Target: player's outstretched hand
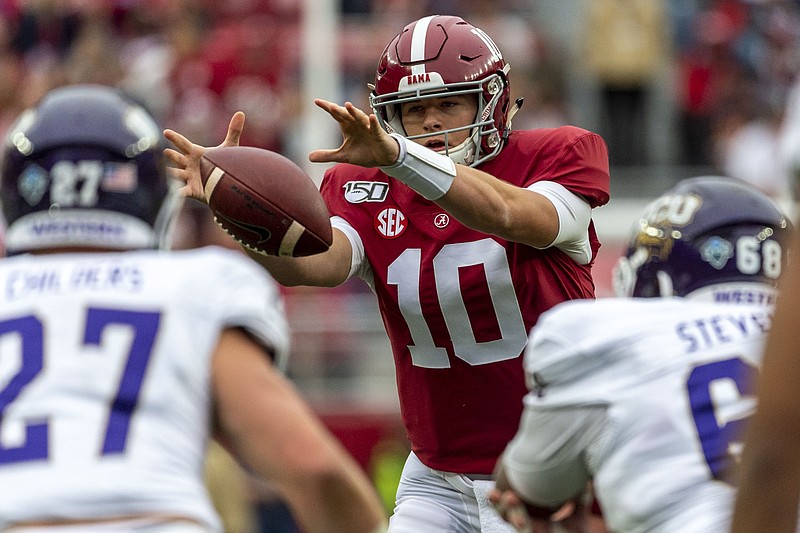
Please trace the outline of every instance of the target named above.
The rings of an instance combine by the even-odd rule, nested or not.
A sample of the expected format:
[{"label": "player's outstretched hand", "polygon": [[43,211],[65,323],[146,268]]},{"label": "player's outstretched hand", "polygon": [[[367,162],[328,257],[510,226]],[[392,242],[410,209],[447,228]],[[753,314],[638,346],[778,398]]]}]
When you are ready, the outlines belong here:
[{"label": "player's outstretched hand", "polygon": [[[200,160],[207,148],[193,143],[181,134],[171,129],[167,129],[163,132],[166,139],[172,143],[177,149],[166,148],[164,151],[165,157],[175,166],[168,169],[172,177],[177,179],[184,184],[179,191],[183,196],[193,198],[207,203],[200,175]],[[239,110],[231,117],[225,140],[217,147],[225,147],[238,146],[245,121],[245,114]]]},{"label": "player's outstretched hand", "polygon": [[519,497],[516,493],[511,490],[505,490],[493,489],[488,496],[490,501],[500,516],[514,527],[517,532],[522,533],[553,533],[549,520],[542,518],[534,518],[530,516],[523,501]]},{"label": "player's outstretched hand", "polygon": [[558,523],[560,527],[559,531],[571,533],[587,533],[591,530],[586,520],[587,510],[578,500],[568,501],[556,510],[532,505],[524,501],[512,490],[500,490],[495,488],[489,493],[488,497],[500,516],[514,527],[518,533],[552,533],[554,529],[553,524]]},{"label": "player's outstretched hand", "polygon": [[343,106],[321,99],[315,99],[314,103],[338,122],[343,138],[343,144],[337,149],[321,149],[312,151],[309,155],[310,162],[324,163],[331,162],[337,163],[342,162],[365,167],[387,166],[395,163],[399,155],[399,147],[396,141],[383,130],[374,114],[367,114],[348,101]]}]

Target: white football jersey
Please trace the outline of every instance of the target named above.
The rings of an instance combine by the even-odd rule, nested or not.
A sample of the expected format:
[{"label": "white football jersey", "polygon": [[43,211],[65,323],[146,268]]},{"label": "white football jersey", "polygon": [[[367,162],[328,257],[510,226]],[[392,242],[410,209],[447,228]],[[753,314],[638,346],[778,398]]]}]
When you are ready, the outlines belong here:
[{"label": "white football jersey", "polygon": [[237,252],[212,247],[178,252],[141,251],[107,254],[20,255],[0,261],[0,531],[17,522],[102,519],[146,513],[187,517],[213,530],[222,529],[203,483],[204,461],[211,425],[210,360],[222,329],[240,326],[282,358],[287,354],[289,336],[278,286],[256,264]]},{"label": "white football jersey", "polygon": [[563,303],[544,315],[533,330],[525,355],[525,370],[531,391],[526,397],[521,428],[503,460],[511,485],[526,497],[552,505],[576,493],[591,479],[606,521],[612,531],[639,532],[691,532],[726,531],[730,520],[735,489],[727,481],[741,443],[742,424],[756,406],[753,394],[764,338],[771,321],[772,306],[720,304],[679,298],[661,299],[606,299]]}]

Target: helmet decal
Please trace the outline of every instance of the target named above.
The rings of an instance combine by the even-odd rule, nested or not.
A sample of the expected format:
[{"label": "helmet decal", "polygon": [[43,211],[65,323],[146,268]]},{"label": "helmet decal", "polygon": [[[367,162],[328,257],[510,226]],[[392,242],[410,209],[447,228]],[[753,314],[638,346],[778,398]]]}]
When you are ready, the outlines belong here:
[{"label": "helmet decal", "polygon": [[713,236],[706,241],[700,248],[700,257],[717,270],[722,270],[730,259],[733,257],[733,245],[727,240],[717,236]]},{"label": "helmet decal", "polygon": [[31,206],[38,204],[41,200],[47,190],[49,183],[49,179],[47,171],[37,164],[31,164],[21,174],[18,181],[18,188],[20,196]]},{"label": "helmet decal", "polygon": [[425,72],[425,65],[424,60],[429,59],[425,52],[426,48],[428,30],[431,20],[435,18],[434,16],[429,16],[421,19],[415,24],[411,41],[410,57],[412,64],[412,74],[419,74]]},{"label": "helmet decal", "polygon": [[472,28],[471,31],[477,36],[484,41],[486,45],[491,51],[492,56],[492,60],[497,61],[502,61],[503,59],[501,52],[499,48],[489,36],[484,31],[479,28]]}]

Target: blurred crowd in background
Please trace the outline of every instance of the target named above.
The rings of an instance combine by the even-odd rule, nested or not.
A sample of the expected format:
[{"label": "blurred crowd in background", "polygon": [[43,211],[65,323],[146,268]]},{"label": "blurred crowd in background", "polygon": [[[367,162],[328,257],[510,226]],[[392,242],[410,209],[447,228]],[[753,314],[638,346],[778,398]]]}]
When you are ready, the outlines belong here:
[{"label": "blurred crowd in background", "polygon": [[[459,14],[494,37],[511,65],[512,93],[526,101],[515,122],[516,129],[572,123],[601,133],[609,145],[612,168],[670,165],[707,166],[757,182],[776,195],[790,194],[788,180],[768,171],[775,166],[774,148],[789,94],[800,70],[800,1],[788,0],[428,0],[95,0],[0,0],[0,134],[19,112],[56,84],[93,82],[123,87],[149,107],[165,127],[176,129],[201,144],[216,144],[222,138],[231,113],[243,109],[249,119],[242,142],[278,151],[305,162],[301,138],[309,134],[299,119],[306,94],[302,89],[304,56],[303,28],[309,17],[320,11],[334,13],[338,50],[324,44],[308,53],[334,66],[341,83],[337,95],[318,95],[368,106],[366,84],[374,79],[377,58],[387,42],[408,22],[431,12]],[[628,173],[619,171],[615,194],[624,194]]]},{"label": "blurred crowd in background", "polygon": [[[52,87],[75,83],[95,83],[121,87],[148,107],[164,127],[175,129],[201,145],[219,144],[233,112],[242,109],[248,117],[241,143],[281,152],[299,163],[306,162],[307,138],[330,121],[321,110],[310,123],[302,119],[313,95],[368,108],[368,89],[382,48],[409,22],[431,13],[459,15],[494,37],[511,66],[512,98],[525,97],[524,105],[514,120],[514,130],[572,124],[599,132],[609,145],[613,203],[623,196],[654,196],[686,176],[716,172],[749,180],[780,200],[797,201],[796,177],[786,170],[786,111],[794,98],[800,114],[800,0],[87,0],[0,0],[0,136],[18,115]],[[365,286],[348,283],[336,290],[290,290],[286,305],[295,334],[290,373],[332,429],[371,474],[391,510],[395,483],[407,451],[397,412],[391,357],[380,320]],[[211,463],[223,488],[215,492],[234,508],[223,516],[242,518],[227,525],[231,532],[256,530],[241,509],[242,489],[258,502],[260,532],[295,531],[284,509],[267,487],[249,487],[225,477],[233,470],[220,461]],[[178,232],[178,248],[212,243],[233,246],[202,210],[187,207]],[[336,72],[336,94],[309,94],[307,65],[312,61]],[[335,29],[336,47],[303,35],[310,18],[321,13]],[[326,147],[337,146],[337,136]]]}]

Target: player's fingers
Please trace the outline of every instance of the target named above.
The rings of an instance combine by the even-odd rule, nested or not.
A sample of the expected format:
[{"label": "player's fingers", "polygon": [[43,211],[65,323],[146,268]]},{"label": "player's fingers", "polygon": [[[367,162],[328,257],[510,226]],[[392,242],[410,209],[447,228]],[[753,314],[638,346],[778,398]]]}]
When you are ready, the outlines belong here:
[{"label": "player's fingers", "polygon": [[510,507],[515,506],[522,506],[522,501],[519,497],[513,490],[507,490],[502,492],[501,498],[505,503],[505,505]]},{"label": "player's fingers", "polygon": [[519,507],[515,507],[510,509],[506,520],[513,526],[518,533],[534,533],[534,531],[541,533],[546,533],[550,531],[549,524],[543,521],[538,521],[538,524],[530,518],[523,508]]},{"label": "player's fingers", "polygon": [[185,187],[193,188],[193,184],[191,179],[189,179],[189,175],[184,171],[179,169],[173,168],[167,168],[167,170],[169,177],[177,181],[182,182]]},{"label": "player's fingers", "polygon": [[181,169],[173,167],[167,167],[167,172],[169,177],[185,182],[187,181],[185,174]]},{"label": "player's fingers", "polygon": [[507,521],[508,513],[508,509],[505,504],[502,500],[498,500],[497,502],[493,502],[493,506],[500,517]]},{"label": "player's fingers", "polygon": [[335,103],[320,99],[316,99],[314,102],[319,107],[328,113],[334,119],[341,123],[351,121],[352,119],[347,110],[343,107]]},{"label": "player's fingers", "polygon": [[352,103],[348,101],[349,102],[345,102],[344,107],[348,114],[352,117],[358,120],[362,120],[366,115],[363,111]]},{"label": "player's fingers", "polygon": [[576,506],[575,501],[569,501],[564,504],[551,516],[551,520],[555,522],[561,521],[569,517],[574,513]]},{"label": "player's fingers", "polygon": [[318,99],[314,101],[319,107],[331,114],[339,115],[344,118],[350,118],[350,114],[347,108],[348,105],[353,105],[346,101],[344,105],[340,105],[336,103],[325,100]]},{"label": "player's fingers", "polygon": [[183,197],[193,198],[202,202],[207,203],[204,192],[201,190],[199,190],[192,186],[187,184],[177,189],[178,194]]},{"label": "player's fingers", "polygon": [[384,131],[377,118],[375,114],[371,114],[368,116],[370,132],[374,135],[378,136],[382,134]]},{"label": "player's fingers", "polygon": [[225,140],[223,142],[220,146],[225,147],[238,146],[240,141],[241,135],[243,131],[245,120],[245,114],[238,110],[232,117],[229,124]]},{"label": "player's fingers", "polygon": [[165,148],[163,152],[167,160],[180,168],[185,168],[187,165],[187,160],[185,156],[181,153],[177,151],[170,148]]},{"label": "player's fingers", "polygon": [[340,162],[343,160],[339,156],[339,150],[315,150],[309,153],[308,158],[310,162],[319,163]]},{"label": "player's fingers", "polygon": [[372,130],[370,116],[362,110],[351,103],[347,101],[346,108],[353,120],[363,127]]},{"label": "player's fingers", "polygon": [[173,130],[169,129],[165,129],[163,132],[164,137],[181,151],[181,152],[185,154],[190,152],[194,146],[192,142],[185,137],[179,133]]},{"label": "player's fingers", "polygon": [[317,98],[318,99],[314,99],[314,104],[326,111],[328,111],[331,106],[334,105],[333,103],[323,99]]},{"label": "player's fingers", "polygon": [[512,491],[504,491],[495,497],[494,506],[500,516],[506,521],[510,521],[510,517],[516,507],[520,507],[520,501]]}]

